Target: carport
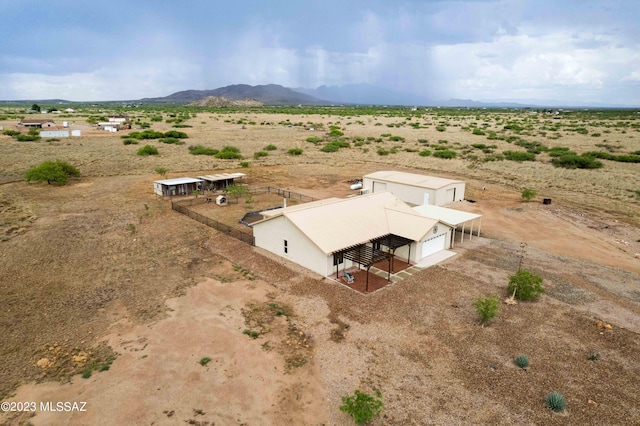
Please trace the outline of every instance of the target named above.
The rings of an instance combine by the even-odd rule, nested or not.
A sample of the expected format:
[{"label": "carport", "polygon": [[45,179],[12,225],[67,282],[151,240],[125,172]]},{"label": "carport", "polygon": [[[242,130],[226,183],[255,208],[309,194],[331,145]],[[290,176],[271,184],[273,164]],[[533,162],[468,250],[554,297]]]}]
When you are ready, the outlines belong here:
[{"label": "carport", "polygon": [[[463,241],[466,227],[470,239],[472,238],[474,230],[474,226],[477,220],[476,236],[480,237],[481,220],[482,216],[478,214],[432,205],[415,206],[413,209],[423,216],[430,218],[436,219],[452,226],[457,230],[461,230],[460,243],[464,242]],[[452,235],[451,247],[453,247],[455,232]]]}]

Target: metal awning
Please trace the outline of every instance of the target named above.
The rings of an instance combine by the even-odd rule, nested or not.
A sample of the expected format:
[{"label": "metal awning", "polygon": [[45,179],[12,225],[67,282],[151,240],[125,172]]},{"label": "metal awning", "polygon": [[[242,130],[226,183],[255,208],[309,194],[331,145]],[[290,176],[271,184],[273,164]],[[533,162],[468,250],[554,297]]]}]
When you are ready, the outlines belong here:
[{"label": "metal awning", "polygon": [[393,234],[389,234],[384,236],[373,239],[370,241],[375,244],[379,243],[388,247],[392,250],[394,250],[400,247],[413,243],[413,240]]}]

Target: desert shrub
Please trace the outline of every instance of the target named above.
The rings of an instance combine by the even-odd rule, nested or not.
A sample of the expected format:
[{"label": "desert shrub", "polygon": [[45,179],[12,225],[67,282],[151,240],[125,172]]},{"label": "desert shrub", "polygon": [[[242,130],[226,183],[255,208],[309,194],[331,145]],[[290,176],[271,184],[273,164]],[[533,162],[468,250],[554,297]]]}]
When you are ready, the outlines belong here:
[{"label": "desert shrub", "polygon": [[159,139],[164,137],[166,135],[163,133],[149,129],[141,132],[131,132],[128,136],[135,139]]},{"label": "desert shrub", "polygon": [[377,154],[381,156],[385,156],[390,154],[390,151],[385,149],[386,148],[381,147],[376,150]]},{"label": "desert shrub", "polygon": [[306,141],[314,144],[318,144],[318,143],[322,142],[322,138],[316,136],[312,136],[307,138]]},{"label": "desert shrub", "polygon": [[537,154],[548,150],[548,147],[538,142],[532,141],[534,142],[527,141],[522,139],[518,139],[520,140],[515,141],[515,145],[517,145],[526,148],[527,152],[535,154]]},{"label": "desert shrub", "polygon": [[481,149],[481,150],[486,148],[487,147],[486,144],[480,143],[477,143],[470,145],[474,148]]},{"label": "desert shrub", "polygon": [[161,122],[163,119],[164,118],[160,115],[155,115],[157,116],[152,116],[150,120],[152,122]]},{"label": "desert shrub", "polygon": [[141,127],[139,128],[147,129],[151,127],[151,124],[147,122],[138,122],[137,124]]},{"label": "desert shrub", "polygon": [[545,403],[548,408],[555,412],[559,412],[564,411],[566,406],[566,402],[564,397],[560,392],[554,391],[546,396]]},{"label": "desert shrub", "polygon": [[27,182],[35,181],[36,182],[42,182],[47,181],[48,184],[54,183],[63,185],[67,183],[69,177],[77,177],[81,175],[78,169],[66,162],[59,160],[54,161],[46,161],[37,166],[28,169],[25,174],[25,178]]},{"label": "desert shrub", "polygon": [[287,153],[290,155],[297,156],[302,154],[303,152],[304,151],[300,148],[292,148],[287,151]]},{"label": "desert shrub", "polygon": [[334,144],[330,143],[328,143],[321,148],[321,151],[326,152],[337,152],[340,148],[340,147]]},{"label": "desert shrub", "polygon": [[239,152],[231,151],[227,151],[223,149],[223,150],[220,151],[214,154],[214,157],[218,159],[243,159],[243,157]]},{"label": "desert shrub", "polygon": [[336,128],[334,128],[329,132],[329,136],[334,137],[339,137],[344,135],[344,133]]},{"label": "desert shrub", "polygon": [[[246,161],[242,161],[244,162],[240,162],[240,166],[244,168],[248,168],[250,165],[250,163]],[[247,202],[249,202],[248,200]]]},{"label": "desert shrub", "polygon": [[557,146],[558,147],[553,147],[548,150],[548,155],[552,157],[558,157],[564,155],[570,154],[577,155],[567,147],[563,147]]},{"label": "desert shrub", "polygon": [[614,161],[621,162],[636,163],[640,163],[640,155],[616,155],[614,159]]},{"label": "desert shrub", "polygon": [[163,167],[159,167],[153,170],[159,174],[163,177],[166,177],[166,175],[168,171],[169,170]]},{"label": "desert shrub", "polygon": [[535,190],[529,188],[525,188],[522,192],[521,195],[524,200],[529,201],[534,198],[537,194]]},{"label": "desert shrub", "polygon": [[400,136],[390,136],[389,139],[391,141],[405,141],[405,138]]},{"label": "desert shrub", "polygon": [[377,390],[374,396],[356,390],[353,395],[348,395],[342,396],[342,404],[339,409],[352,417],[356,424],[360,425],[364,425],[375,417],[379,416],[384,405],[381,399],[382,397],[381,393]]},{"label": "desert shrub", "polygon": [[165,137],[167,138],[163,138],[159,139],[159,142],[167,144],[183,145],[186,143],[180,139],[171,137]]},{"label": "desert shrub", "polygon": [[150,145],[146,145],[137,150],[137,155],[141,156],[158,155],[158,149],[155,147]]},{"label": "desert shrub", "polygon": [[36,141],[40,139],[40,137],[39,135],[27,134],[19,134],[16,136],[16,140],[21,142],[32,141]]},{"label": "desert shrub", "polygon": [[436,125],[436,130],[440,132],[442,132],[446,131],[446,126],[442,125],[438,125],[437,127]]},{"label": "desert shrub", "polygon": [[205,366],[212,360],[210,357],[204,357],[199,361],[200,365]]},{"label": "desert shrub", "polygon": [[188,135],[185,133],[180,131],[172,130],[171,130],[164,133],[164,137],[170,138],[183,139],[188,138]]},{"label": "desert shrub", "polygon": [[567,154],[552,159],[552,163],[555,167],[559,167],[573,169],[577,168],[584,169],[595,169],[603,167],[603,163],[591,157],[580,156],[573,154]]},{"label": "desert shrub", "polygon": [[544,291],[542,287],[543,278],[526,270],[523,269],[518,271],[509,278],[509,284],[507,290],[510,295],[515,293],[515,298],[522,300],[537,300]]},{"label": "desert shrub", "polygon": [[418,155],[422,156],[424,157],[429,156],[431,155],[431,151],[429,150],[423,150],[421,151],[420,151]]},{"label": "desert shrub", "polygon": [[257,151],[256,153],[255,151],[253,155],[254,159],[259,159],[259,158],[268,156],[268,152],[264,151]]},{"label": "desert shrub", "polygon": [[444,149],[440,150],[436,150],[433,154],[434,157],[445,159],[451,159],[456,158],[457,154],[456,152],[448,149]]},{"label": "desert shrub", "polygon": [[535,161],[536,155],[532,153],[527,152],[515,151],[508,150],[503,152],[504,157],[508,160],[521,162],[524,161]]},{"label": "desert shrub", "polygon": [[525,369],[529,366],[529,360],[527,356],[523,354],[518,356],[514,359],[514,363],[520,368]]},{"label": "desert shrub", "polygon": [[7,129],[3,131],[3,134],[8,136],[15,137],[21,134],[19,131],[8,129]]},{"label": "desert shrub", "polygon": [[473,135],[485,135],[485,132],[482,130],[478,128],[474,128],[472,132]]},{"label": "desert shrub", "polygon": [[489,297],[477,299],[474,303],[474,307],[476,308],[476,311],[481,318],[481,322],[483,325],[496,316],[499,310],[499,306],[500,300],[498,295],[496,294]]},{"label": "desert shrub", "polygon": [[266,151],[272,151],[277,150],[277,147],[275,145],[271,144],[270,144],[264,147],[265,152]]},{"label": "desert shrub", "polygon": [[213,148],[205,147],[201,145],[197,145],[193,146],[189,146],[188,150],[189,150],[190,154],[195,155],[207,155],[212,156],[218,153],[220,151],[218,150]]},{"label": "desert shrub", "polygon": [[130,145],[139,144],[139,141],[135,139],[129,138],[125,138],[127,139],[123,139],[123,144],[126,145]]}]

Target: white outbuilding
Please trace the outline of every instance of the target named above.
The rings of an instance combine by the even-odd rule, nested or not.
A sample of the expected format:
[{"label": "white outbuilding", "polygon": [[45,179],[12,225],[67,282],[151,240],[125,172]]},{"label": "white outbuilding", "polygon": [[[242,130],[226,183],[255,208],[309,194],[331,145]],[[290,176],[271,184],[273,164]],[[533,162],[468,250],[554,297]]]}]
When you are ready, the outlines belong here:
[{"label": "white outbuilding", "polygon": [[423,205],[433,205],[440,206],[457,201],[464,200],[465,192],[465,183],[461,181],[431,176],[395,171],[380,171],[368,174],[363,177],[363,192],[374,193],[389,191],[404,202],[414,206]]},{"label": "white outbuilding", "polygon": [[203,181],[202,179],[196,179],[188,177],[184,177],[178,178],[154,181],[154,191],[157,195],[164,196],[186,195],[191,194],[196,190],[201,190]]}]

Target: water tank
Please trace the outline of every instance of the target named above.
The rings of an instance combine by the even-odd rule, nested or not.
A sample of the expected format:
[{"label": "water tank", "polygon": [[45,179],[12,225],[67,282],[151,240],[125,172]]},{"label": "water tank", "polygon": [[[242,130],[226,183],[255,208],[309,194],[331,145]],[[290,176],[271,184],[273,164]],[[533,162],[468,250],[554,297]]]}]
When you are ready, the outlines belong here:
[{"label": "water tank", "polygon": [[69,126],[67,121],[63,121],[63,126],[64,128],[68,128]]},{"label": "water tank", "polygon": [[350,187],[351,190],[358,190],[363,188],[363,186],[362,182],[357,182],[359,183],[352,184]]}]

